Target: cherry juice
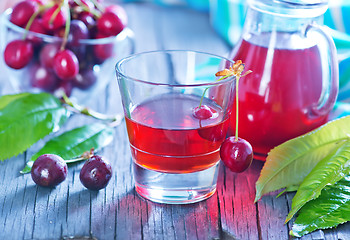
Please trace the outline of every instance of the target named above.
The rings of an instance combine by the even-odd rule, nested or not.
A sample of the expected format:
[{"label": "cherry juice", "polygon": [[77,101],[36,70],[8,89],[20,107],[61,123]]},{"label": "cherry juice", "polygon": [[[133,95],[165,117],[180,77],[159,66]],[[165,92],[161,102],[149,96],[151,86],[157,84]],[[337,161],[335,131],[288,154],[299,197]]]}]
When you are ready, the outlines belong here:
[{"label": "cherry juice", "polygon": [[[299,37],[284,33],[277,33],[275,44],[272,48],[271,40],[268,35],[257,38],[252,37],[247,40],[244,39],[240,41],[231,56],[232,60],[242,60],[245,64],[245,70],[251,69],[253,72],[240,80],[239,85],[239,136],[246,139],[252,144],[255,154],[255,158],[264,160],[268,152],[274,147],[290,139],[306,133],[325,123],[328,116],[319,116],[312,113],[312,108],[317,106],[322,93],[322,74],[321,53],[317,46],[311,44],[306,42]],[[232,116],[230,125],[229,134],[234,136],[236,120]],[[235,111],[235,105],[233,111]]]},{"label": "cherry juice", "polygon": [[207,169],[215,165],[220,160],[219,151],[220,146],[225,138],[229,124],[228,117],[229,114],[224,114],[221,108],[215,102],[208,100],[203,102],[213,111],[213,115],[210,119],[201,120],[194,117],[193,110],[200,104],[200,97],[192,95],[174,94],[165,94],[146,101],[134,107],[130,114],[126,115],[126,124],[130,142],[131,152],[135,163],[147,169],[168,173],[187,173],[199,171]]}]

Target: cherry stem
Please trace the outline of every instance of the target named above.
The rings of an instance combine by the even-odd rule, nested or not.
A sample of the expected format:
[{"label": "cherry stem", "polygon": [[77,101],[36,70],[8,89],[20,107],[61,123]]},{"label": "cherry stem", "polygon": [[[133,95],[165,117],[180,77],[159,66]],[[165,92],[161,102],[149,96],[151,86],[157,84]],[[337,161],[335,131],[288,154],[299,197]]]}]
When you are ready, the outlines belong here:
[{"label": "cherry stem", "polygon": [[91,1],[100,12],[104,12],[104,9],[101,4],[100,4],[95,0],[91,0]]},{"label": "cherry stem", "polygon": [[106,121],[110,121],[111,123],[109,124],[111,127],[118,126],[121,122],[123,118],[124,117],[120,114],[118,114],[114,116],[109,116],[95,111],[87,108],[87,107],[80,106],[80,105],[72,101],[71,100],[67,95],[63,93],[62,99],[63,97],[63,102],[69,106],[73,112],[79,113],[84,115],[92,117],[99,120]]},{"label": "cherry stem", "polygon": [[53,6],[54,4],[52,3],[50,3],[44,6],[40,6],[38,10],[39,11],[34,12],[28,21],[25,27],[25,32],[23,36],[23,40],[25,40],[27,36],[29,30],[33,22],[38,15],[44,10]]},{"label": "cherry stem", "polygon": [[67,43],[69,31],[70,31],[71,15],[70,17],[69,9],[68,0],[63,0],[65,1],[61,4],[61,8],[63,3],[64,5],[64,6],[68,14],[67,15],[67,20],[66,20],[64,36],[61,46],[61,50],[64,50]]},{"label": "cherry stem", "polygon": [[236,122],[235,137],[235,141],[238,141],[238,129],[239,113],[239,101],[238,103],[239,97],[238,98],[239,89],[238,91],[239,87],[239,82],[240,76],[236,76]]},{"label": "cherry stem", "polygon": [[78,157],[73,159],[65,160],[65,161],[67,164],[76,162],[89,159],[90,158],[94,155],[94,148],[91,148],[90,151],[88,151],[84,152],[81,156]]},{"label": "cherry stem", "polygon": [[66,3],[66,0],[63,0],[58,6],[53,13],[49,21],[49,24],[53,24],[52,23],[60,11],[65,1]]},{"label": "cherry stem", "polygon": [[80,8],[81,6],[81,9],[92,14],[96,17],[99,18],[101,15],[101,13],[97,11],[89,9],[86,5],[81,2],[81,0],[74,0],[75,3],[79,5]]},{"label": "cherry stem", "polygon": [[[202,104],[206,91],[211,87],[207,87],[204,91],[201,97],[199,105],[199,109],[202,105]],[[220,81],[233,75],[226,75],[228,76],[224,76],[216,80],[216,81]]]}]

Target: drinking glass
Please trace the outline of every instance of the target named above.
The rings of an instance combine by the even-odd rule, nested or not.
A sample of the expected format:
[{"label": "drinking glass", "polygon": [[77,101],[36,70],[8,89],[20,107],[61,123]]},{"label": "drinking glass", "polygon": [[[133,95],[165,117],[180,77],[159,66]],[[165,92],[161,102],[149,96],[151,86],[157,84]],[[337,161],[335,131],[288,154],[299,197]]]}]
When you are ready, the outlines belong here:
[{"label": "drinking glass", "polygon": [[[175,51],[157,51],[135,54],[121,60],[116,65],[117,78],[120,90],[133,163],[133,171],[135,183],[135,188],[138,194],[147,199],[158,203],[180,204],[197,202],[205,199],[215,194],[220,156],[220,146],[226,136],[234,97],[235,78],[218,79],[214,74],[218,71],[230,67],[234,62],[228,59],[211,54],[193,51],[177,50]],[[197,109],[204,109],[210,115],[201,116]]]}]

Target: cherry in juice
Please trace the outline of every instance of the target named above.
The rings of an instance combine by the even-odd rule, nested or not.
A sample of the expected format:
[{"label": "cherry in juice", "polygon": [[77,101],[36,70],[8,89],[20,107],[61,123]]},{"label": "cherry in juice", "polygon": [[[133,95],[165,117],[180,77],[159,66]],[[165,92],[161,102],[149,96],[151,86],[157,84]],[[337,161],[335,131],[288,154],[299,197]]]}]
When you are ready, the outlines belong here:
[{"label": "cherry in juice", "polygon": [[[327,121],[327,115],[321,116],[317,116],[312,113],[312,108],[318,104],[322,91],[322,70],[320,52],[317,46],[306,43],[302,41],[297,37],[286,34],[278,33],[276,38],[281,45],[270,49],[268,44],[257,44],[257,39],[242,40],[231,56],[233,60],[242,60],[245,64],[245,68],[254,71],[242,79],[239,84],[239,136],[249,141],[252,144],[256,159],[264,160],[268,152],[274,147],[290,139],[301,135],[318,127]],[[230,126],[230,135],[235,135],[235,119],[232,116]],[[259,43],[264,42],[264,36],[260,36]],[[235,103],[232,111],[235,111]]]},{"label": "cherry in juice", "polygon": [[199,105],[200,98],[192,95],[170,94],[165,94],[137,105],[126,118],[126,124],[130,142],[131,152],[135,163],[145,168],[157,171],[171,173],[186,173],[204,170],[213,166],[220,160],[219,151],[220,146],[226,135],[229,123],[228,118],[219,106],[213,102],[206,101],[203,103],[211,108],[214,113],[214,117],[204,120],[200,120],[194,117],[193,113],[193,109]]}]

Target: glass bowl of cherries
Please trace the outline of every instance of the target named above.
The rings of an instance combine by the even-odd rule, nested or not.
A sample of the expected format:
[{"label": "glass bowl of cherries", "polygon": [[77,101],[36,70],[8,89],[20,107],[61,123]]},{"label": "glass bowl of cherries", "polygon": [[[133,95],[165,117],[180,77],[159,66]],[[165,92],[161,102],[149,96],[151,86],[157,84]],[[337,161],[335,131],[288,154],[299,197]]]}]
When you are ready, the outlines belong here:
[{"label": "glass bowl of cherries", "polygon": [[63,92],[68,96],[75,98],[79,101],[85,101],[92,98],[108,85],[114,77],[114,65],[120,59],[134,52],[133,33],[127,26],[127,15],[123,7],[119,5],[104,6],[101,0],[22,0],[11,9],[6,10],[2,15],[1,22],[2,37],[1,42],[2,55],[8,71],[6,82],[2,83],[7,93],[28,92],[39,92],[44,91],[52,93],[59,97]]}]

